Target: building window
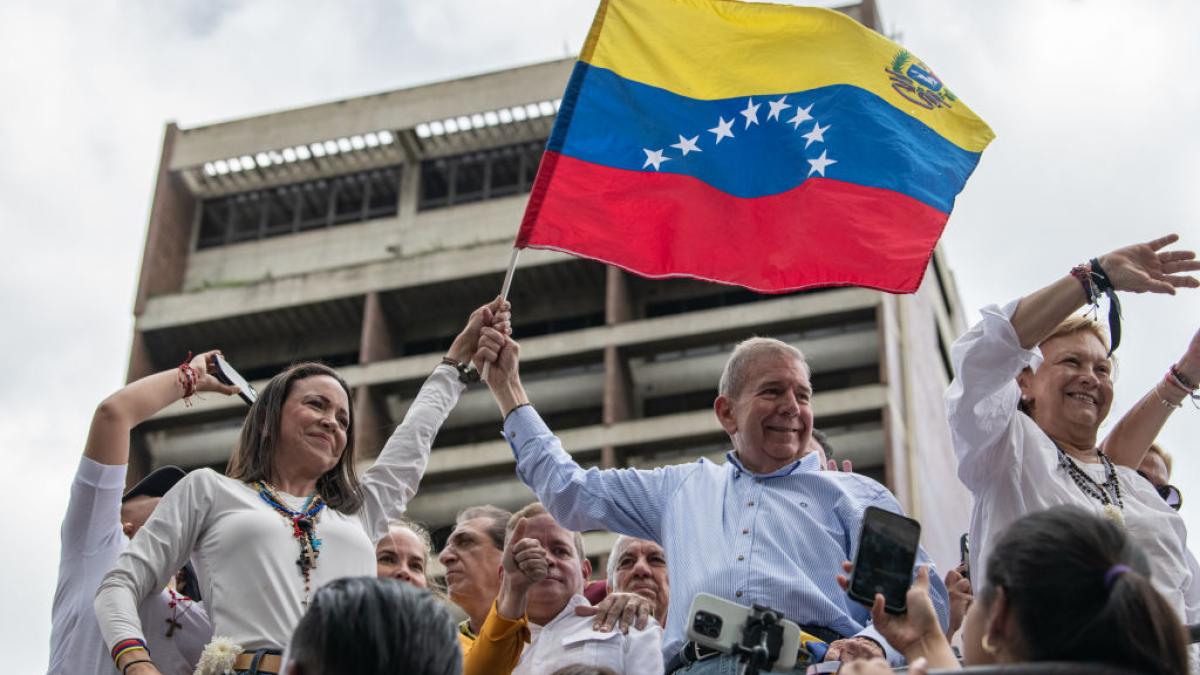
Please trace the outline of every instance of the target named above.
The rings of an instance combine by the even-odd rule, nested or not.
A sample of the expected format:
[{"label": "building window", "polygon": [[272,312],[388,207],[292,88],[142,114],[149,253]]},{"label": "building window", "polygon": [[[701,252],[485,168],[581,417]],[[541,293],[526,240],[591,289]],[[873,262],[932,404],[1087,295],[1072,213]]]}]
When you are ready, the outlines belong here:
[{"label": "building window", "polygon": [[537,141],[423,161],[421,165],[419,210],[426,210],[525,193],[531,189],[546,141]]},{"label": "building window", "polygon": [[242,193],[205,200],[200,204],[200,229],[197,247],[201,249],[289,234],[396,215],[398,208],[398,197],[401,167],[394,166]]}]

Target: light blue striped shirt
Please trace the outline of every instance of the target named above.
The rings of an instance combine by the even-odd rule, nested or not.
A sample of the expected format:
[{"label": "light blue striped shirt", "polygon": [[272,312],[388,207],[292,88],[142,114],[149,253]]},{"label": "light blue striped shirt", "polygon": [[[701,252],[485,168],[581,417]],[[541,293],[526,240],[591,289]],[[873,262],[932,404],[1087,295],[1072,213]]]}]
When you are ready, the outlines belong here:
[{"label": "light blue striped shirt", "polygon": [[[651,469],[583,469],[572,459],[531,405],[515,409],[505,421],[504,432],[517,460],[517,474],[561,525],[576,531],[603,529],[660,542],[667,554],[672,609],[669,613],[663,644],[665,659],[678,652],[686,638],[687,612],[696,593],[707,592],[747,606],[756,603],[769,606],[801,625],[822,626],[846,636],[863,634],[884,644],[890,662],[903,662],[869,624],[869,610],[848,597],[835,582],[843,561],[852,559],[865,509],[870,505],[901,513],[900,505],[884,486],[860,474],[820,470],[818,457],[815,452],[771,474],[757,475],[745,470],[731,451],[724,465],[701,459],[695,463]],[[931,596],[944,629],[948,619],[947,590],[931,568]],[[923,550],[918,552],[918,564],[933,564]]]}]

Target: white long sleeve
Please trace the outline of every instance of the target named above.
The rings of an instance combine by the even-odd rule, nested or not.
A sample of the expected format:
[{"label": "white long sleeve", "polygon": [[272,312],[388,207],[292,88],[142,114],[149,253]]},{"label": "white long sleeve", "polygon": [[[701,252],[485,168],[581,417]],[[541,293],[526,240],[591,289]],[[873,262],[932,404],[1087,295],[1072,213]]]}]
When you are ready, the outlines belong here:
[{"label": "white long sleeve", "polygon": [[458,380],[457,369],[441,363],[426,380],[405,415],[403,422],[394,430],[374,464],[365,473],[362,479],[364,506],[360,513],[365,529],[373,544],[386,534],[388,521],[402,515],[416,491],[426,469],[432,445],[438,431],[456,404],[466,386]]},{"label": "white long sleeve", "polygon": [[[203,468],[189,474],[170,491],[100,585],[94,608],[108,646],[123,639],[144,637],[134,606],[164,583],[191,555],[216,635],[227,636],[246,649],[279,648],[286,645],[304,610],[305,587],[296,563],[300,548],[289,523],[262,500],[254,487]],[[315,530],[323,543],[317,565],[311,572],[311,592],[342,576],[375,576],[374,542],[386,532],[387,520],[403,513],[424,472],[435,435],[464,389],[452,367],[442,365],[430,375],[407,414],[361,482],[364,504],[356,514],[343,514],[327,507],[320,515]],[[300,509],[305,496],[278,494],[293,509]]]},{"label": "white long sleeve", "polygon": [[[1059,463],[1059,453],[1052,439],[1028,416],[1017,410],[1020,393],[1015,379],[1024,367],[1037,368],[1041,363],[1041,351],[1022,349],[1009,319],[1018,305],[1015,301],[1002,308],[993,305],[983,310],[983,319],[957,341],[951,351],[957,375],[946,394],[948,421],[958,463],[958,476],[974,496],[970,528],[972,582],[978,592],[987,575],[986,562],[998,537],[1016,520],[1027,514],[1068,503],[1102,516],[1103,504],[1082,492]],[[1191,602],[1186,596],[1196,583],[1187,558],[1186,527],[1181,516],[1167,505],[1148,482],[1126,466],[1115,466],[1124,505],[1122,511],[1126,529],[1150,561],[1152,582],[1182,617],[1188,615]],[[1099,483],[1106,479],[1103,464],[1076,462],[1077,466]]]}]

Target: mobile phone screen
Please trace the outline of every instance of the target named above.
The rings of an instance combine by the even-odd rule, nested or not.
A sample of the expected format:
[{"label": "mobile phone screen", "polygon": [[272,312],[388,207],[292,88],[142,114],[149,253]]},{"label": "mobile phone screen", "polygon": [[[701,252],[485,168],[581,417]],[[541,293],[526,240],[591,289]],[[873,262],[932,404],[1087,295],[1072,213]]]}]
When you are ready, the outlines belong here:
[{"label": "mobile phone screen", "polygon": [[906,608],[906,594],[911,584],[914,564],[920,536],[920,524],[915,520],[874,507],[869,507],[865,514],[850,583],[849,596],[867,605],[873,604],[875,593],[883,594],[887,611],[901,614]]},{"label": "mobile phone screen", "polygon": [[224,359],[222,355],[218,354],[215,357],[217,367],[214,375],[221,381],[227,384],[237,386],[239,390],[239,395],[248,405],[252,405],[255,401],[257,397],[257,393],[253,387]]}]

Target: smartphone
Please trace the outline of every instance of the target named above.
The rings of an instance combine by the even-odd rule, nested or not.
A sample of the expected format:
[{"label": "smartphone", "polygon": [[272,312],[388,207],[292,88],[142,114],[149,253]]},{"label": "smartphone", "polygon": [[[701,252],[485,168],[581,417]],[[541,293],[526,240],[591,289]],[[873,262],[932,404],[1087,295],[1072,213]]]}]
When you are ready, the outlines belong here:
[{"label": "smartphone", "polygon": [[215,354],[215,361],[216,366],[214,376],[220,381],[226,384],[235,386],[239,388],[238,395],[249,405],[253,405],[257,398],[257,392],[224,358],[221,354]]},{"label": "smartphone", "polygon": [[906,594],[912,582],[914,565],[920,537],[920,525],[916,520],[876,507],[868,507],[865,512],[848,591],[850,597],[868,606],[873,604],[876,593],[884,594],[885,610],[893,615],[906,612]]},{"label": "smartphone", "polygon": [[969,535],[965,532],[960,538],[960,564],[962,577],[966,579],[970,579],[969,546]]},{"label": "smartphone", "polygon": [[[698,593],[693,600],[689,615],[688,638],[698,644],[725,653],[732,653],[734,645],[742,641],[745,624],[752,614],[752,609],[707,593]],[[775,672],[788,672],[794,668],[800,646],[800,627],[792,621],[782,619],[783,634],[778,657],[770,669]]]}]

